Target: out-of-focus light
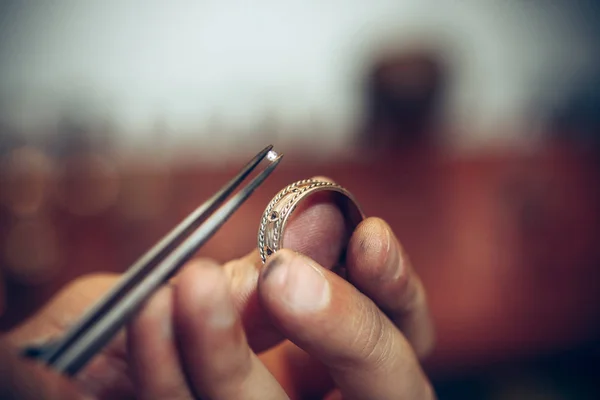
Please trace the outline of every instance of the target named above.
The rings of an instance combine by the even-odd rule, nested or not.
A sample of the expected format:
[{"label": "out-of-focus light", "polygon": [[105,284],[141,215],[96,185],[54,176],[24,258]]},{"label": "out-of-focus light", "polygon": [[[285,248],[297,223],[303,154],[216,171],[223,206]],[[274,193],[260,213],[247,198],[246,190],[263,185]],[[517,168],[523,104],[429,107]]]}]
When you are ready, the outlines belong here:
[{"label": "out-of-focus light", "polygon": [[104,211],[115,203],[119,194],[120,184],[120,176],[114,162],[103,155],[91,153],[82,153],[71,156],[64,161],[59,176],[57,196],[59,203],[69,212],[74,215],[83,216],[96,215]]},{"label": "out-of-focus light", "polygon": [[16,149],[10,152],[5,161],[2,173],[3,177],[2,201],[12,213],[18,216],[24,216],[31,215],[39,211],[43,206],[47,198],[48,190],[54,177],[54,164],[52,160],[41,151],[33,147],[25,146]]},{"label": "out-of-focus light", "polygon": [[47,282],[59,272],[59,264],[60,253],[58,236],[53,226],[46,220],[20,220],[9,230],[4,247],[4,254],[5,264],[3,273],[24,284],[35,285]]},{"label": "out-of-focus light", "polygon": [[133,170],[130,169],[123,177],[124,183],[119,198],[118,205],[118,209],[120,213],[125,219],[139,221],[150,220],[158,217],[166,210],[171,188],[170,183],[171,175],[168,168],[161,166],[140,165]]}]

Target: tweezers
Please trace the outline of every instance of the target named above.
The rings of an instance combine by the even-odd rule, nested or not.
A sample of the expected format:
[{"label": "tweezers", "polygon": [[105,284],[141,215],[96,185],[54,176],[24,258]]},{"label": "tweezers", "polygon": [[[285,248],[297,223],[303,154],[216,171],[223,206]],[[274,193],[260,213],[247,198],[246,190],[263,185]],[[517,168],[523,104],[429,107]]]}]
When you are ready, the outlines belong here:
[{"label": "tweezers", "polygon": [[[269,176],[280,162],[282,156],[273,151],[271,144],[261,151],[232,179],[208,200],[190,214],[133,264],[127,270],[113,288],[84,314],[61,338],[48,344],[24,349],[23,355],[38,360],[54,370],[67,376],[74,376],[100,351],[102,350],[153,293],[173,276],[194,254],[233,214]],[[235,190],[266,158],[268,162],[267,166],[225,203],[225,201]]]}]

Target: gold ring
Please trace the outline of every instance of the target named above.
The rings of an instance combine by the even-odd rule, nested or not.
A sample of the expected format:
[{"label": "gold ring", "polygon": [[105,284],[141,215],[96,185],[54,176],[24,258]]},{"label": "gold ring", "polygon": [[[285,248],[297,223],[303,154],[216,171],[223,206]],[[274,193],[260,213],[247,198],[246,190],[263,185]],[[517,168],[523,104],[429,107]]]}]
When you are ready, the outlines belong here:
[{"label": "gold ring", "polygon": [[266,208],[262,216],[258,234],[258,248],[263,264],[274,253],[282,248],[283,234],[289,218],[300,202],[316,192],[325,191],[330,191],[334,193],[336,203],[340,208],[347,224],[353,229],[365,218],[363,212],[351,193],[341,186],[331,182],[313,179],[306,179],[290,184],[275,195]]}]

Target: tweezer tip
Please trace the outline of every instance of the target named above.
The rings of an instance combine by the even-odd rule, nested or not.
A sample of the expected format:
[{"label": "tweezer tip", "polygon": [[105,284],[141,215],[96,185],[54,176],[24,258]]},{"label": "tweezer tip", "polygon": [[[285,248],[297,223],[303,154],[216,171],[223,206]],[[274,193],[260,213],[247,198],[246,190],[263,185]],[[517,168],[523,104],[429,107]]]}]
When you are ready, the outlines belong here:
[{"label": "tweezer tip", "polygon": [[265,157],[266,157],[267,160],[272,163],[280,159],[283,155],[284,154],[279,153],[274,150],[269,150]]}]

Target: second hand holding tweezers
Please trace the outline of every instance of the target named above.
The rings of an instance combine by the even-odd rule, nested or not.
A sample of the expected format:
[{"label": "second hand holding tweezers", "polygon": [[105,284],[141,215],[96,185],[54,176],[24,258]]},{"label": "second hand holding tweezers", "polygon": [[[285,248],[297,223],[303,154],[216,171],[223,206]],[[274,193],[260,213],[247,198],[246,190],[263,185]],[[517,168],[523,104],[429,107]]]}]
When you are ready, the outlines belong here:
[{"label": "second hand holding tweezers", "polygon": [[[283,157],[272,151],[273,146],[267,146],[252,159],[237,175],[208,200],[190,214],[131,266],[112,289],[83,315],[60,339],[44,346],[27,348],[24,352],[25,356],[36,359],[48,365],[51,369],[68,376],[75,375],[100,351],[105,347],[121,328],[125,325],[148,298],[180,269],[207,240],[211,238],[217,231],[266,179],[273,171]],[[268,165],[227,202],[223,204],[234,191],[258,166],[265,158],[269,161]]]}]

